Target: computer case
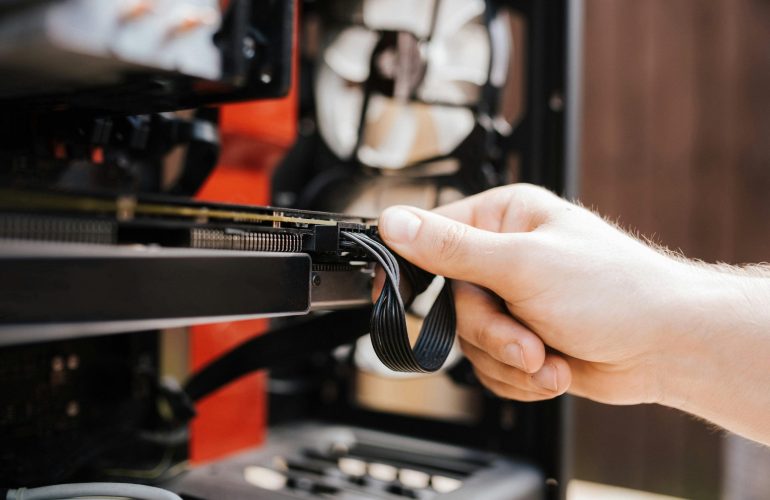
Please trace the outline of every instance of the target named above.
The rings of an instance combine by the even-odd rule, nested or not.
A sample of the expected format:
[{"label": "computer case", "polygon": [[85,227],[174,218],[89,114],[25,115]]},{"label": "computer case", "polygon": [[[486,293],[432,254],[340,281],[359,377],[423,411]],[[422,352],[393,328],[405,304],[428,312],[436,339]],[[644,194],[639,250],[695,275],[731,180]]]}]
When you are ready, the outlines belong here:
[{"label": "computer case", "polygon": [[[315,127],[311,92],[313,73],[298,47],[309,28],[305,20],[323,20],[329,6],[313,1],[263,0],[133,2],[16,0],[0,2],[0,133],[0,267],[4,268],[0,289],[0,487],[14,488],[80,481],[123,481],[160,485],[190,500],[257,498],[564,498],[569,474],[570,429],[568,396],[534,404],[503,400],[483,389],[464,360],[442,374],[444,387],[459,388],[459,413],[406,410],[362,399],[361,389],[398,391],[395,400],[419,393],[421,385],[379,385],[357,368],[353,346],[366,329],[371,275],[343,251],[338,233],[330,251],[322,248],[324,224],[364,232],[377,229],[372,217],[331,214],[325,191],[302,195],[334,153],[324,147]],[[504,131],[482,122],[483,136],[461,161],[484,158],[494,175],[454,176],[450,185],[464,195],[509,181],[537,183],[567,197],[577,194],[582,1],[488,0],[486,13],[505,9],[516,28],[515,118]],[[231,351],[233,371],[218,378],[222,384],[267,367],[267,443],[202,463],[185,462],[198,399],[189,395],[190,381],[169,379],[162,366],[164,340],[188,325],[259,318],[270,332],[253,340],[248,355]],[[297,137],[272,179],[272,207],[201,202],[199,193],[223,156],[232,158],[235,145],[221,138],[224,102],[279,98],[295,94]],[[170,182],[162,173],[170,155],[184,149],[181,172]],[[144,46],[132,52],[127,40],[144,38]],[[153,38],[147,30],[163,28],[166,38]],[[339,1],[334,6],[343,10],[356,3]]]}]

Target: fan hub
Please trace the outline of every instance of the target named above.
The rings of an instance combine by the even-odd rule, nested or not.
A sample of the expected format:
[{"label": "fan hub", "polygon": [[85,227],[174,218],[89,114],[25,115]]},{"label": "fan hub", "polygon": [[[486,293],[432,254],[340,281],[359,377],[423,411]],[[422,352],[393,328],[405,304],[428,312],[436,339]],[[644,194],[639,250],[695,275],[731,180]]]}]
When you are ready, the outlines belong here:
[{"label": "fan hub", "polygon": [[403,31],[384,31],[373,51],[371,63],[372,67],[370,83],[373,89],[387,96],[402,100],[408,100],[413,99],[419,86],[422,82],[427,70],[427,60],[425,56],[424,42],[420,40],[412,33]]}]

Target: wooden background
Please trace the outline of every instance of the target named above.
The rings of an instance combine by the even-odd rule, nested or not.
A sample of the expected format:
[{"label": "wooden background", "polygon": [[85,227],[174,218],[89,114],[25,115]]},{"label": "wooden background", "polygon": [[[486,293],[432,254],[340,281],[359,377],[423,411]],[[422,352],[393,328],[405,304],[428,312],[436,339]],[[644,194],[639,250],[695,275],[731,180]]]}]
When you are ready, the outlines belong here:
[{"label": "wooden background", "polygon": [[[703,260],[735,263],[770,261],[770,0],[586,0],[581,198],[583,202],[668,246]],[[726,451],[729,447],[721,432],[675,412],[657,407],[613,408],[577,400],[576,471],[580,477],[697,498],[718,498],[720,488],[728,488],[730,497],[739,497],[722,472],[727,465]],[[763,477],[770,475],[770,461],[764,461]]]}]

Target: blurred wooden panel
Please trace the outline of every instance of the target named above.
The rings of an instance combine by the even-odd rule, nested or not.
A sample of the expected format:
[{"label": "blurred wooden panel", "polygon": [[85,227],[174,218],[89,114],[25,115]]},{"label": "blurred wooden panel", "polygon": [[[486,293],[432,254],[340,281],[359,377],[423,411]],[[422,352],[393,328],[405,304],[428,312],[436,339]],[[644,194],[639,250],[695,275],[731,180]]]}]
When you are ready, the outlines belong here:
[{"label": "blurred wooden panel", "polygon": [[[583,202],[670,247],[706,261],[747,262],[770,261],[770,0],[586,0],[584,130],[581,186]],[[576,473],[581,477],[688,497],[719,498],[722,434],[689,417],[658,407],[612,408],[579,400],[577,405]]]}]

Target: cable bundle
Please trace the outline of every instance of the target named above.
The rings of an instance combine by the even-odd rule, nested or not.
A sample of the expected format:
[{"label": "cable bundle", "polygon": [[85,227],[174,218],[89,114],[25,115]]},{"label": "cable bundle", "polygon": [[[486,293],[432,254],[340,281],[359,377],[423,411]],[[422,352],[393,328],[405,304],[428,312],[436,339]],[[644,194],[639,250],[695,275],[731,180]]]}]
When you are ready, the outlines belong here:
[{"label": "cable bundle", "polygon": [[96,499],[113,498],[123,498],[137,500],[182,500],[181,497],[170,491],[145,485],[124,483],[82,483],[62,484],[33,488],[8,489],[5,496],[0,496],[4,500],[67,500],[92,498]]},{"label": "cable bundle", "polygon": [[407,331],[405,307],[400,292],[399,287],[402,269],[416,294],[427,288],[434,276],[397,257],[382,243],[376,239],[365,234],[343,231],[342,235],[360,246],[380,263],[384,270],[386,278],[382,291],[374,305],[370,325],[372,342],[375,352],[384,365],[395,371],[429,373],[438,370],[444,363],[453,345],[456,326],[456,318],[453,297],[447,280],[425,319],[415,346],[411,347]]}]

